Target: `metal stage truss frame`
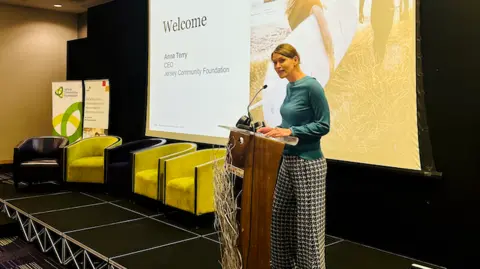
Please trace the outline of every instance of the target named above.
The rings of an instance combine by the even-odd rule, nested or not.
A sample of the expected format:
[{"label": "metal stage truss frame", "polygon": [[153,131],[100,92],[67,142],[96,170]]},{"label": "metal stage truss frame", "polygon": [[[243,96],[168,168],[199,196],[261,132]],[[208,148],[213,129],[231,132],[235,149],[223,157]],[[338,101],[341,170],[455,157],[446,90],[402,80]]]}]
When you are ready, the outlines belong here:
[{"label": "metal stage truss frame", "polygon": [[36,218],[36,217],[14,206],[7,201],[0,199],[1,212],[5,213],[10,218],[17,221],[20,225],[21,230],[25,240],[32,243],[37,242],[42,252],[45,253],[53,252],[59,263],[65,265],[74,264],[76,269],[124,269],[124,266],[114,266],[110,264],[109,258],[102,255],[68,236]]}]

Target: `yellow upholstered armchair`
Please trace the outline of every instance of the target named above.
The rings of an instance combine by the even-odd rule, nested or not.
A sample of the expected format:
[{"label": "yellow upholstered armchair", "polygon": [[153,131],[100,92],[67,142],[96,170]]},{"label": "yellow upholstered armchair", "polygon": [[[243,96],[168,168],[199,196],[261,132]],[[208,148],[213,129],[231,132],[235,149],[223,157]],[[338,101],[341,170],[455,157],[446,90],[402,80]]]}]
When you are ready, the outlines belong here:
[{"label": "yellow upholstered armchair", "polygon": [[115,147],[122,144],[122,139],[115,136],[101,136],[99,137],[94,137],[81,140],[65,147],[65,181],[68,182],[93,183],[98,183],[103,184],[105,176],[104,173],[104,159],[105,149]]},{"label": "yellow upholstered armchair", "polygon": [[213,183],[214,171],[214,165],[223,165],[226,154],[226,148],[210,149],[201,150],[171,159],[165,162],[165,182],[166,186],[165,203],[166,205],[192,213],[198,216],[207,213],[214,212],[214,187]]},{"label": "yellow upholstered armchair", "polygon": [[163,145],[134,152],[133,157],[133,192],[136,194],[144,196],[164,202],[164,166],[166,160],[185,154],[196,151],[197,145],[193,143],[173,143],[171,144]]}]

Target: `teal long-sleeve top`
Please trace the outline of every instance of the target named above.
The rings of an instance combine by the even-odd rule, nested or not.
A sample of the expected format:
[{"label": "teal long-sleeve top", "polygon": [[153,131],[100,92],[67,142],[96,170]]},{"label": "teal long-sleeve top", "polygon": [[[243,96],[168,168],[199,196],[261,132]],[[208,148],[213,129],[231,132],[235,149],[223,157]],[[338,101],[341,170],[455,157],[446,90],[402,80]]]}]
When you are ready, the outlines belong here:
[{"label": "teal long-sleeve top", "polygon": [[280,110],[282,118],[281,128],[288,128],[292,130],[292,135],[299,138],[299,143],[295,146],[285,145],[284,155],[291,155],[298,156],[304,159],[311,160],[319,159],[324,157],[320,144],[321,137],[327,134],[330,129],[330,113],[328,103],[323,88],[314,77],[306,76],[294,82],[290,82],[287,86],[286,96]]}]

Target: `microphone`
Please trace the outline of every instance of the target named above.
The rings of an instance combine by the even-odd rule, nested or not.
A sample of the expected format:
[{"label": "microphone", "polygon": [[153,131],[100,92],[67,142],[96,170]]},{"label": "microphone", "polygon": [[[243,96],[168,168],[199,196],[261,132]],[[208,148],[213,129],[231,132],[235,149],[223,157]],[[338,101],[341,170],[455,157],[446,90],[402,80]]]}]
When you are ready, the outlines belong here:
[{"label": "microphone", "polygon": [[259,124],[255,123],[255,126],[252,126],[252,119],[250,111],[250,107],[253,102],[257,96],[260,92],[268,87],[268,85],[264,85],[261,89],[259,89],[251,100],[247,107],[247,116],[242,116],[237,122],[236,127],[242,129],[251,131],[255,131],[256,128],[264,126],[264,123]]},{"label": "microphone", "polygon": [[247,109],[248,117],[251,118],[252,118],[250,112],[250,107],[253,102],[257,96],[260,92],[268,87],[268,85],[264,85],[261,89],[257,91],[253,98],[251,100],[248,106],[247,105]]}]

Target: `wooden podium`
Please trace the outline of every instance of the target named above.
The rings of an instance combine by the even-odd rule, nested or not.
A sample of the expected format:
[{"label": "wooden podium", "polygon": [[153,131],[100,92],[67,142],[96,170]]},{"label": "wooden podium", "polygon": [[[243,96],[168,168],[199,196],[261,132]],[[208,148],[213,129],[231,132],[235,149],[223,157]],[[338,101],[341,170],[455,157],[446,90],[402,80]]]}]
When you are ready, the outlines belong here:
[{"label": "wooden podium", "polygon": [[238,243],[243,262],[243,269],[265,269],[270,268],[270,229],[272,218],[273,195],[282,154],[285,144],[297,145],[298,139],[294,137],[287,137],[279,139],[268,138],[261,134],[237,128],[230,128],[230,133],[228,146],[231,150],[231,154],[227,158],[226,163],[231,165],[228,169],[243,179],[241,189],[242,193],[241,198],[241,207],[239,215],[240,223],[240,237]]}]

